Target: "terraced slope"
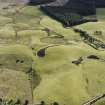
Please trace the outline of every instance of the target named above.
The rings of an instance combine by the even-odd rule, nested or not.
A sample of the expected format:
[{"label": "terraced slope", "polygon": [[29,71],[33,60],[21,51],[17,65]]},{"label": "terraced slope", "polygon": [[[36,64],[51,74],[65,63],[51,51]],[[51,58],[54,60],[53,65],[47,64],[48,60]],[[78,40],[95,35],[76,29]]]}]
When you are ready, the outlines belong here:
[{"label": "terraced slope", "polygon": [[[89,23],[80,25],[70,28],[65,28],[58,22],[52,19],[42,12],[40,11],[39,7],[22,5],[18,5],[9,3],[5,3],[5,5],[0,3],[0,62],[0,97],[8,99],[13,98],[15,99],[20,98],[23,102],[27,99],[31,102],[38,103],[43,100],[47,103],[50,104],[55,101],[59,102],[60,104],[71,105],[81,105],[85,102],[93,97],[101,94],[105,92],[105,51],[103,50],[94,49],[93,47],[83,41],[80,34],[75,32],[73,28],[80,29],[87,32],[91,36],[105,43],[105,30],[104,32],[105,24],[104,19],[105,15],[104,13],[105,9],[97,9],[98,17],[100,21],[95,23]],[[96,105],[105,105],[105,98],[96,103]],[[96,31],[101,31],[103,34],[95,34]]]}]

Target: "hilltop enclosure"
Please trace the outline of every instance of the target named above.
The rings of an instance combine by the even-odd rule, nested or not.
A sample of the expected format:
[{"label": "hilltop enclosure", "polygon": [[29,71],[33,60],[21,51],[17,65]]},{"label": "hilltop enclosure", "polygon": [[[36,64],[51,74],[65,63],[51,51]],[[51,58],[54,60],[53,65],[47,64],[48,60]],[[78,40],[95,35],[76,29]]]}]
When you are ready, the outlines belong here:
[{"label": "hilltop enclosure", "polygon": [[[22,104],[28,99],[29,105],[39,103],[44,101],[49,105],[54,102],[58,102],[61,105],[81,105],[96,96],[99,96],[105,92],[105,8],[96,8],[96,16],[99,21],[95,22],[90,22],[66,28],[59,22],[52,18],[44,12],[43,12],[41,8],[47,9],[52,7],[52,4],[44,4],[39,6],[33,5],[26,5],[27,1],[17,0],[5,0],[0,0],[0,97],[4,100],[14,100],[15,102],[19,98]],[[76,17],[75,20],[78,18],[83,19],[91,18],[91,16],[87,17],[79,15],[75,13],[73,13],[66,19],[70,19]],[[105,105],[105,98],[104,98],[95,103],[97,105]],[[92,2],[89,0],[89,5]],[[69,5],[68,2],[64,5]],[[82,5],[78,3],[77,5]],[[57,105],[57,103],[54,104]]]}]

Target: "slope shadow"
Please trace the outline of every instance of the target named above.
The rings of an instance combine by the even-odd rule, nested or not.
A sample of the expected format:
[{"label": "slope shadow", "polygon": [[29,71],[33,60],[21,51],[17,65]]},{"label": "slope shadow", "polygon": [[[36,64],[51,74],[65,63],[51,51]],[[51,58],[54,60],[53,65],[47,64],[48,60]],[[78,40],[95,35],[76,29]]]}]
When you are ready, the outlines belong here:
[{"label": "slope shadow", "polygon": [[95,0],[96,9],[97,8],[105,8],[105,0]]},{"label": "slope shadow", "polygon": [[[40,5],[42,11],[43,11],[48,15],[54,19],[59,21],[60,22],[65,26],[72,26],[77,25],[88,22],[96,22],[97,20],[96,18],[88,19],[84,18],[86,19],[82,18],[85,16],[96,15],[96,8],[101,8],[105,7],[105,0],[87,0],[89,1],[83,0],[30,0],[29,3],[29,5]],[[70,16],[73,14],[76,14],[77,18],[75,17]]]}]

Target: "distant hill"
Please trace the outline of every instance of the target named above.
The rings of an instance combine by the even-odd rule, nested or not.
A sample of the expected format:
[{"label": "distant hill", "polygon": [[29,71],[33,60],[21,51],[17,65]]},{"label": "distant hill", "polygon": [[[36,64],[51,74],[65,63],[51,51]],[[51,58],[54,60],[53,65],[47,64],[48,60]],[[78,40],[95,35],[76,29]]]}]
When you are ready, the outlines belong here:
[{"label": "distant hill", "polygon": [[[89,1],[83,0],[56,0],[55,2],[49,3],[43,6],[47,7],[45,8],[49,7],[50,10],[50,6],[52,10],[54,6],[55,9],[55,6],[57,10],[57,6],[59,10],[59,8],[64,9],[69,12],[72,12],[70,11],[78,13],[82,15],[86,15],[95,14],[96,13],[95,2],[94,0],[87,0]],[[97,4],[98,6],[98,3]]]},{"label": "distant hill", "polygon": [[96,6],[97,7],[102,8],[100,7],[105,7],[105,0],[95,0]]},{"label": "distant hill", "polygon": [[[81,0],[64,0],[66,1],[62,0],[56,0],[56,1],[51,3],[45,4],[41,6],[42,10],[44,10],[47,14],[56,19],[60,21],[65,25],[71,26],[84,23],[91,21],[92,20],[87,20],[85,19],[84,21],[83,16],[95,15],[96,14],[95,1],[93,0],[87,0],[89,1]],[[96,22],[96,19],[95,20]]]}]

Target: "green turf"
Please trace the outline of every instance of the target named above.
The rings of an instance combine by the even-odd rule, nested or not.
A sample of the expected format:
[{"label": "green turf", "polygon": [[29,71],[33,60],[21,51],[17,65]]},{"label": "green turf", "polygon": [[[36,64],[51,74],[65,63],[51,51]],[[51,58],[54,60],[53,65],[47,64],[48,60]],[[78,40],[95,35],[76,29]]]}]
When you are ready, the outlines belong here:
[{"label": "green turf", "polygon": [[[86,31],[92,36],[104,42],[105,42],[105,30],[104,32],[105,27],[104,16],[105,18],[104,9],[97,9],[97,16],[100,22],[88,23],[84,24],[70,28],[64,28],[61,23],[58,22],[49,17],[41,11],[40,11],[39,7],[31,6],[18,6],[14,7],[8,6],[8,9],[2,9],[3,4],[0,9],[0,73],[0,97],[9,98],[15,98],[13,99],[19,98],[23,100],[28,98],[32,103],[32,91],[33,93],[33,101],[38,103],[42,100],[46,101],[46,102],[51,104],[52,102],[56,101],[60,103],[60,105],[80,105],[95,96],[105,92],[105,65],[105,51],[100,51],[93,48],[84,42],[81,38],[79,34],[74,32],[72,28],[77,28]],[[97,55],[104,60],[83,59],[85,60],[78,66],[72,63],[72,61],[76,60],[81,57],[85,58],[90,55]],[[53,46],[46,49],[44,57],[38,57],[37,52],[41,49],[48,47],[49,46]],[[31,67],[34,72],[33,75],[33,81],[29,80],[29,71]],[[105,99],[100,101],[95,105],[104,105]],[[95,35],[94,32],[97,31],[102,31],[102,35]],[[32,89],[32,85],[35,87]]]}]

